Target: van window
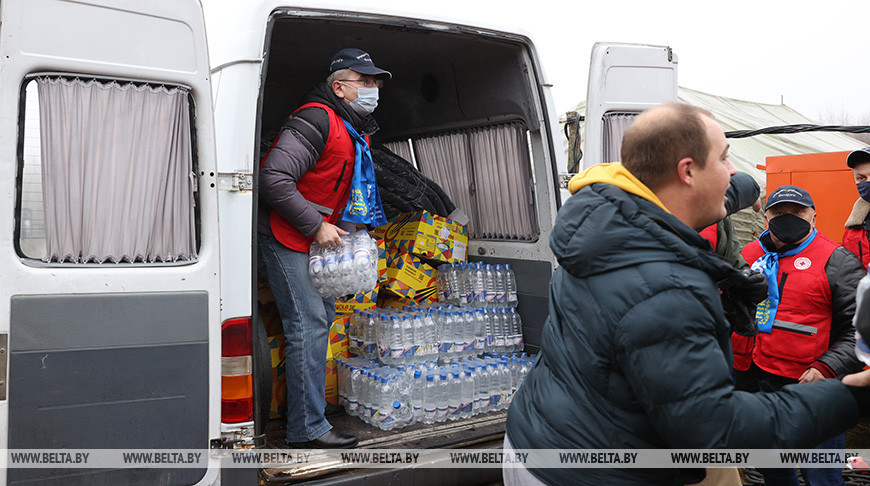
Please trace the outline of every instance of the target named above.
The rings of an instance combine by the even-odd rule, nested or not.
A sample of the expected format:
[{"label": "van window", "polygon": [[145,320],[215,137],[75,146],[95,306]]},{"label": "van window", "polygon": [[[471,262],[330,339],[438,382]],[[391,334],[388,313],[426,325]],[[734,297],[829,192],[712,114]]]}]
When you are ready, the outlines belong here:
[{"label": "van window", "polygon": [[539,233],[532,190],[533,184],[527,131],[521,123],[506,123],[498,125],[467,129],[412,140],[414,155],[421,172],[441,186],[457,206],[465,211],[470,219],[468,225],[469,237],[483,239],[535,240]]},{"label": "van window", "polygon": [[627,129],[638,115],[638,113],[612,112],[607,112],[603,118],[603,141],[602,160],[607,163],[621,161],[621,147],[624,134]]},{"label": "van window", "polygon": [[195,204],[196,186],[189,91],[183,87],[152,86],[148,84],[53,76],[40,76],[29,80],[24,89],[24,121],[21,136],[22,157],[19,181],[17,244],[20,256],[49,263],[81,264],[94,263],[144,263],[187,262],[197,258],[197,245]]}]

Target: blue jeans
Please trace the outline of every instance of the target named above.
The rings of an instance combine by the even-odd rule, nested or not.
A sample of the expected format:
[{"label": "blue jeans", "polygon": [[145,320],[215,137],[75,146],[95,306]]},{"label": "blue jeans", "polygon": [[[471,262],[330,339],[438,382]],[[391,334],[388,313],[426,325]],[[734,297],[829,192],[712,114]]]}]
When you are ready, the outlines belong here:
[{"label": "blue jeans", "polygon": [[260,233],[258,237],[258,270],[265,275],[275,299],[282,322],[285,339],[285,376],[287,387],[287,415],[286,436],[287,442],[304,442],[316,439],[330,430],[332,426],[326,419],[324,413],[326,405],[325,394],[326,360],[329,328],[333,320],[335,309],[334,299],[321,297],[312,283],[308,274],[308,254],[289,249],[279,242],[273,236]]},{"label": "blue jeans", "polygon": [[[801,468],[800,471],[806,484],[810,486],[843,486],[844,482],[841,468]],[[767,469],[758,468],[758,471],[764,476],[766,486],[798,486],[799,483],[796,470],[787,468]],[[845,437],[843,433],[816,446],[815,449],[835,449],[841,451],[845,449]]]}]

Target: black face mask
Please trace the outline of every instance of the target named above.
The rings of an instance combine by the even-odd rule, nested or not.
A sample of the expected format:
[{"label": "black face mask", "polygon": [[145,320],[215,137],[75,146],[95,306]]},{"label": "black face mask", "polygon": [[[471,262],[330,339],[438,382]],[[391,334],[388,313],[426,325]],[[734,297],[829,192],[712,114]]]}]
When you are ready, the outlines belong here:
[{"label": "black face mask", "polygon": [[780,241],[786,244],[792,244],[796,243],[808,235],[811,230],[811,223],[800,217],[792,214],[784,214],[769,220],[768,225],[771,233]]}]

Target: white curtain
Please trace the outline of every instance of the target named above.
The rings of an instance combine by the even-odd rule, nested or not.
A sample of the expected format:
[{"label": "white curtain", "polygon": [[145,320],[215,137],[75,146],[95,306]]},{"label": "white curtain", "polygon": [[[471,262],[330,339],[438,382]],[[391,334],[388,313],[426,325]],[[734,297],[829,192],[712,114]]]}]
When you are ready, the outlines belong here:
[{"label": "white curtain", "polygon": [[128,262],[173,262],[196,259],[195,191],[188,92],[184,89],[88,80],[42,77],[37,79],[40,110],[42,186],[45,215],[46,261],[79,263]]},{"label": "white curtain", "polygon": [[457,206],[466,212],[470,219],[468,227],[471,238],[531,240],[537,237],[538,230],[532,190],[533,185],[528,142],[525,129],[519,122],[501,125],[465,130],[448,134],[414,140],[413,149],[421,171],[441,186]]},{"label": "white curtain", "polygon": [[602,161],[608,163],[621,161],[621,149],[624,133],[638,115],[638,113],[608,113],[604,115],[603,137],[604,135]]}]

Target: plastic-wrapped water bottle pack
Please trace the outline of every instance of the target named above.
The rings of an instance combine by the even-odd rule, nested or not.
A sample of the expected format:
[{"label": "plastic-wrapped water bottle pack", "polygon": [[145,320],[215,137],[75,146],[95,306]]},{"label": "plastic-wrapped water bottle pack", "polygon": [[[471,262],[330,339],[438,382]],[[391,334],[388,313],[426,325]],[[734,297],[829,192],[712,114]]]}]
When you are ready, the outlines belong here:
[{"label": "plastic-wrapped water bottle pack", "polygon": [[316,242],[312,243],[309,254],[309,275],[315,287],[323,297],[338,297],[350,294],[363,293],[373,290],[377,283],[378,250],[376,241],[371,238],[365,230],[359,230],[349,235],[342,237],[342,245],[338,247],[327,248],[319,246]]}]

